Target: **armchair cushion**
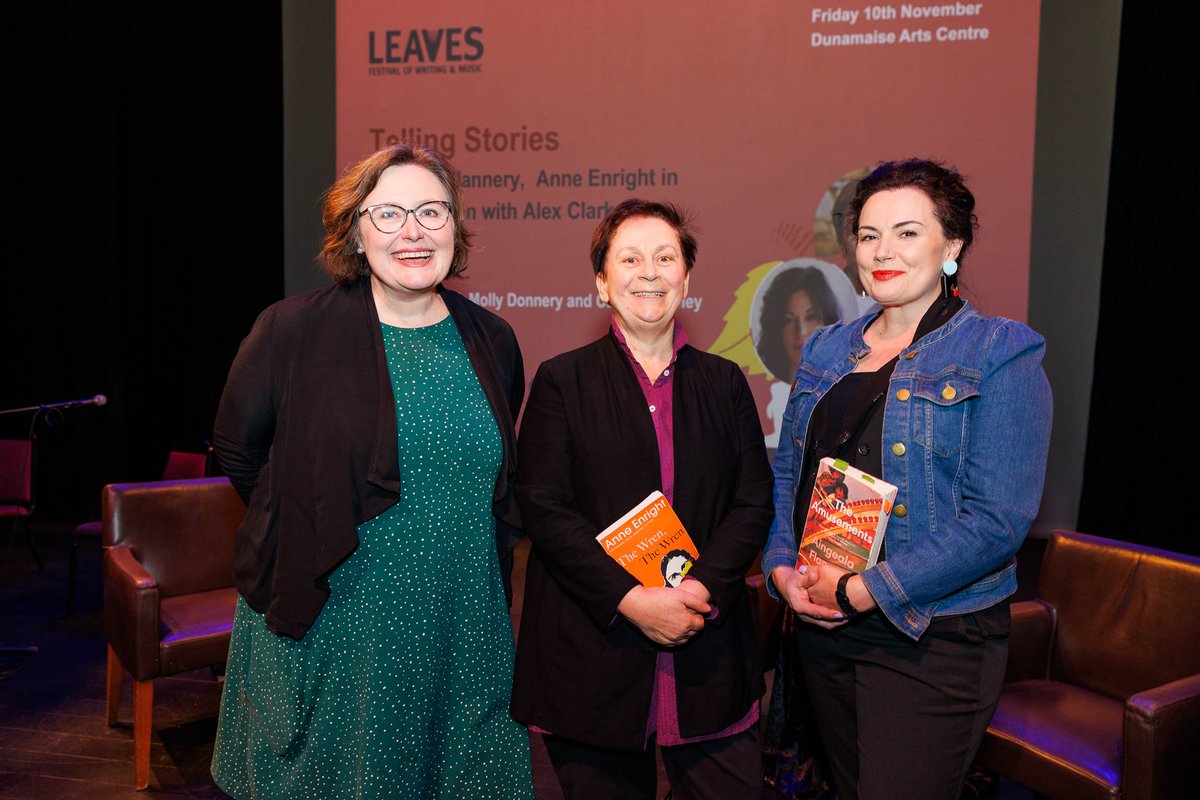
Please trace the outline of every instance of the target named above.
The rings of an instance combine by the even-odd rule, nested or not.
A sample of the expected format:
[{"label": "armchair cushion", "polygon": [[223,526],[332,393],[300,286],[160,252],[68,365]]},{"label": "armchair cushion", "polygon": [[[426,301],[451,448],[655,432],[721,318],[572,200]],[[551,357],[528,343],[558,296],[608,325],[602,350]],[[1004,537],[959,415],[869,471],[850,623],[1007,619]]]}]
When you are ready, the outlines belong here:
[{"label": "armchair cushion", "polygon": [[173,674],[225,662],[228,651],[232,624],[236,606],[237,592],[231,587],[162,600],[160,612],[163,635],[159,648],[162,674]]},{"label": "armchair cushion", "polygon": [[988,767],[1049,797],[1092,798],[1119,798],[1123,704],[1106,696],[1064,683],[1046,680],[1028,680],[1006,684],[980,756]]}]

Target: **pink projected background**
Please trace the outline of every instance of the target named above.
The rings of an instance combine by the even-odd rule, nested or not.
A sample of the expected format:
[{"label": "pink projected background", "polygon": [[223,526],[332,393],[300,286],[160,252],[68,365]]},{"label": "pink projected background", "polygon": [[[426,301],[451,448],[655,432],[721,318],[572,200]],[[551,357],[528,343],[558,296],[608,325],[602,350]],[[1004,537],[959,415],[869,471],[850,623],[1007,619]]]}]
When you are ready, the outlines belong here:
[{"label": "pink projected background", "polygon": [[692,343],[740,362],[747,371],[769,433],[774,422],[766,412],[774,381],[754,349],[761,292],[779,262],[807,258],[844,266],[829,220],[834,198],[843,179],[881,160],[915,155],[945,160],[965,172],[977,197],[981,230],[961,273],[964,295],[987,313],[1026,319],[1039,6],[1037,0],[825,5],[787,0],[732,5],[703,0],[491,3],[441,2],[427,6],[359,0],[337,3],[337,156],[340,169],[383,145],[403,140],[434,144],[468,177],[471,224],[479,231],[467,278],[453,286],[505,317],[517,329],[530,376],[540,361],[598,337],[607,325],[608,311],[598,306],[587,252],[591,233],[606,208],[630,196],[671,200],[696,214],[700,248],[689,299],[680,313]]}]

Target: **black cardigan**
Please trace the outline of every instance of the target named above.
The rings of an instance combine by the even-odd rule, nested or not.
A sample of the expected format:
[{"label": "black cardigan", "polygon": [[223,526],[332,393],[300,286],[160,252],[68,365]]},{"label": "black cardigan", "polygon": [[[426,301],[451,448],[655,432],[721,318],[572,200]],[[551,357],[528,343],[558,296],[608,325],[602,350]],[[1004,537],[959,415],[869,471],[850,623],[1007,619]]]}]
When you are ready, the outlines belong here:
[{"label": "black cardigan", "polygon": [[[314,623],[329,594],[328,576],[358,545],[356,527],[397,503],[400,495],[396,413],[380,325],[368,278],[347,286],[334,286],[280,301],[263,311],[241,346],[230,371],[217,416],[213,441],[219,462],[248,508],[236,542],[235,569],[237,590],[275,632],[300,640]],[[514,524],[518,518],[511,494],[516,468],[514,423],[524,395],[523,360],[509,324],[453,291],[440,289],[492,410],[503,441],[504,459],[495,484],[493,509],[497,519]],[[498,523],[496,540],[509,593],[513,528]]]},{"label": "black cardigan", "polygon": [[[646,402],[629,362],[611,333],[595,343],[549,360],[537,370],[520,434],[520,474],[517,493],[526,530],[533,543],[527,574],[512,707],[515,719],[591,745],[630,750],[643,748],[655,670],[656,647],[615,612],[620,600],[637,583],[594,542],[598,533],[661,485],[657,441]],[[719,732],[739,720],[764,690],[744,576],[764,542],[772,517],[772,480],[758,415],[744,375],[734,363],[686,346],[679,351],[673,380],[674,506],[701,554],[690,574],[709,588],[720,615],[689,643],[674,650],[680,732],[685,737]]]}]

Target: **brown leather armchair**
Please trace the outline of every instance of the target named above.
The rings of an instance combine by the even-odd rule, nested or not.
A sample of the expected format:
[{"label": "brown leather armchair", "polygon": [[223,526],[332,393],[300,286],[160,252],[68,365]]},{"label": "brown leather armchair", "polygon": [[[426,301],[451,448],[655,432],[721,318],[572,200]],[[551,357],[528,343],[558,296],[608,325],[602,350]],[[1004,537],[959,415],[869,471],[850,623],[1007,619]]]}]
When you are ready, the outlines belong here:
[{"label": "brown leather armchair", "polygon": [[225,477],[204,479],[108,485],[102,493],[104,564],[104,611],[108,648],[106,715],[108,725],[116,724],[124,671],[131,673],[134,681],[134,732],[136,788],[145,789],[148,784],[154,678],[225,663],[236,602],[233,571],[234,540],[246,508]]},{"label": "brown leather armchair", "polygon": [[[162,478],[163,481],[169,481],[207,477],[209,470],[213,449],[209,445],[207,453],[197,453],[178,451],[171,451],[168,455]],[[102,540],[103,523],[100,519],[79,524],[74,530],[68,560],[68,570],[66,612],[67,616],[74,615],[79,545],[83,541],[92,540],[98,543]]]},{"label": "brown leather armchair", "polygon": [[1200,733],[1200,559],[1123,542],[1066,531],[1055,531],[1048,545],[1039,577],[1038,599],[1013,604],[1008,673],[997,710],[978,755],[978,764],[1050,798],[1150,800],[1181,798],[1194,791],[1189,782]]}]

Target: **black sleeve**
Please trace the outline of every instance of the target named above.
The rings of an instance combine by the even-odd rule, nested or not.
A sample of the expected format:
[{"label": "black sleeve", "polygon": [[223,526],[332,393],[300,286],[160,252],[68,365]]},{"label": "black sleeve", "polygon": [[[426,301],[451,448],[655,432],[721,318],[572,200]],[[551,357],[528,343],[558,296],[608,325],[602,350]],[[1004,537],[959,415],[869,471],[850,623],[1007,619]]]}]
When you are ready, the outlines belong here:
[{"label": "black sleeve", "polygon": [[274,434],[276,418],[272,363],[276,312],[272,306],[262,313],[241,345],[231,368],[220,402],[214,430],[214,448],[218,461],[242,500],[248,504],[259,472],[268,459]]}]

